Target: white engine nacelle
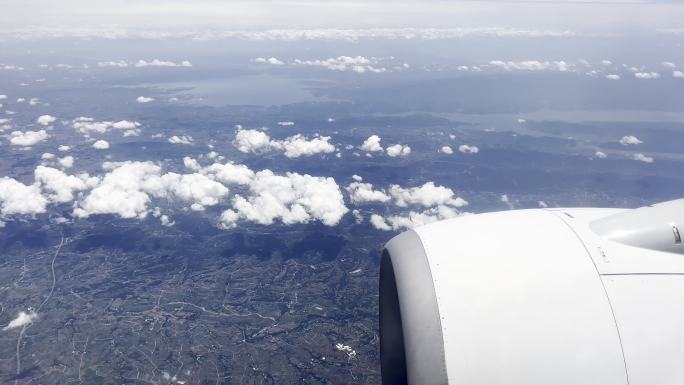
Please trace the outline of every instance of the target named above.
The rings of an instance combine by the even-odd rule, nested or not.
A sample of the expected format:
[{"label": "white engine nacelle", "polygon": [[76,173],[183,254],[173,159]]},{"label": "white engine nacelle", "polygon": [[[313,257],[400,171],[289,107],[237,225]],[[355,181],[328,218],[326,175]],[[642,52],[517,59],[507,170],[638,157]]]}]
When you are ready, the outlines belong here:
[{"label": "white engine nacelle", "polygon": [[382,258],[380,277],[380,319],[382,384],[531,385],[684,385],[684,248],[677,223],[684,225],[684,199],[634,210],[614,209],[545,209],[513,211],[465,216],[420,227],[396,236],[387,244]]}]

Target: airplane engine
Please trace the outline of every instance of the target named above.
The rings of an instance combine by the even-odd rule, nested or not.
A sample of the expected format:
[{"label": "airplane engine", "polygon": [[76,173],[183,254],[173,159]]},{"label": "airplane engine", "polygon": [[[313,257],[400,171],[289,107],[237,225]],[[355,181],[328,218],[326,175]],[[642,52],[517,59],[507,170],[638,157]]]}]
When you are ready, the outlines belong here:
[{"label": "airplane engine", "polygon": [[402,233],[389,241],[382,255],[380,277],[380,333],[382,383],[424,385],[443,384],[466,385],[651,385],[684,384],[684,247],[677,224],[684,226],[684,199],[637,209],[534,209],[464,216],[431,224]]}]

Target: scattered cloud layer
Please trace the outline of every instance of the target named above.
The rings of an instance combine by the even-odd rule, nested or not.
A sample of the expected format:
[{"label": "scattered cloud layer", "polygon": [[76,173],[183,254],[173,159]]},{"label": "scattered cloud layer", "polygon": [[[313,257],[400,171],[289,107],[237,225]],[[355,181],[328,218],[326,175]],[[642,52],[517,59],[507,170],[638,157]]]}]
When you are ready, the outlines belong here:
[{"label": "scattered cloud layer", "polygon": [[193,66],[191,62],[187,60],[176,62],[165,60],[154,59],[150,61],[142,60],[143,59],[133,62],[128,62],[124,60],[101,61],[97,63],[98,67],[114,67],[123,68],[132,67],[136,68],[151,67],[191,67]]},{"label": "scattered cloud layer", "polygon": [[192,39],[198,41],[224,40],[228,39],[284,41],[304,41],[317,40],[340,41],[356,41],[370,39],[409,40],[443,40],[462,39],[474,37],[511,38],[573,37],[584,34],[570,30],[533,29],[506,27],[425,28],[353,28],[345,29],[331,28],[239,30],[228,30],[222,29],[208,30],[204,28],[196,30],[163,31],[140,28],[130,29],[101,26],[89,28],[82,26],[78,28],[70,26],[30,28],[26,26],[22,29],[6,31],[0,35],[0,40],[68,38],[144,39],[156,40],[163,39]]}]

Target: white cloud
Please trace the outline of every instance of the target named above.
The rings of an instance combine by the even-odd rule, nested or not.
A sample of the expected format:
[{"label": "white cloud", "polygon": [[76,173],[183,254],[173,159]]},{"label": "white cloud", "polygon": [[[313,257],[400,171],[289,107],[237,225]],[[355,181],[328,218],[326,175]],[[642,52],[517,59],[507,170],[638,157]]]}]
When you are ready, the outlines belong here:
[{"label": "white cloud", "polygon": [[92,147],[100,150],[109,149],[110,146],[108,142],[104,140],[97,140],[97,141],[93,143]]},{"label": "white cloud", "polygon": [[643,143],[641,140],[634,136],[630,135],[626,136],[624,136],[620,139],[619,143],[625,146],[630,145],[635,145]]},{"label": "white cloud", "polygon": [[151,102],[155,100],[153,97],[140,96],[136,98],[136,102],[141,103],[147,103]]},{"label": "white cloud", "polygon": [[66,152],[70,150],[71,148],[70,146],[66,145],[61,145],[58,147],[58,151],[62,152]]},{"label": "white cloud", "polygon": [[490,61],[488,65],[508,71],[512,71],[516,70],[521,71],[535,71],[554,70],[564,72],[569,71],[571,68],[569,64],[564,61],[539,61],[535,60],[525,61],[503,61],[498,60],[494,61]]},{"label": "white cloud", "polygon": [[[217,182],[201,174],[186,174],[168,173],[161,176],[161,183],[166,193],[160,195],[172,196],[181,200],[191,202],[193,210],[198,211],[202,210],[207,206],[215,206],[229,193],[229,189]],[[160,194],[157,190],[153,192]]]},{"label": "white cloud", "polygon": [[225,211],[221,217],[221,222],[224,227],[230,227],[235,226],[237,221],[243,219],[266,225],[278,220],[286,224],[301,223],[306,223],[312,220],[319,220],[324,224],[330,226],[337,224],[342,217],[348,210],[344,204],[343,197],[338,185],[332,178],[316,177],[294,173],[288,173],[284,176],[276,175],[271,170],[264,170],[255,174],[254,178],[249,187],[251,195],[246,198],[237,194],[233,199],[233,209]]},{"label": "white cloud", "polygon": [[385,203],[390,201],[391,197],[383,190],[374,190],[372,184],[368,183],[362,183],[361,180],[355,180],[346,187],[346,189],[349,194],[351,202],[355,204],[374,203]]},{"label": "white cloud", "polygon": [[322,67],[334,71],[350,71],[360,73],[381,73],[388,70],[384,67],[378,66],[379,59],[373,57],[369,58],[361,56],[352,57],[348,56],[340,56],[335,58],[330,58],[323,60],[305,60],[295,59],[294,64],[297,65]]},{"label": "white cloud", "polygon": [[633,155],[633,159],[639,161],[647,163],[652,163],[654,162],[654,158],[647,156],[641,153],[637,153]]},{"label": "white cloud", "polygon": [[335,146],[328,142],[332,138],[328,136],[317,136],[311,139],[308,139],[300,134],[298,134],[287,138],[283,141],[273,141],[271,144],[272,147],[284,150],[284,155],[289,158],[295,158],[303,156],[309,156],[321,153],[331,153],[337,150]]},{"label": "white cloud", "polygon": [[184,144],[188,145],[193,143],[193,139],[191,136],[185,135],[177,136],[175,135],[169,138],[168,137],[168,142],[172,144]]},{"label": "white cloud", "polygon": [[11,178],[4,177],[0,179],[0,213],[2,216],[18,214],[23,215],[44,213],[48,202],[46,198],[42,196],[38,187],[34,185],[26,185]]},{"label": "white cloud", "polygon": [[225,184],[249,185],[255,176],[255,173],[245,165],[237,165],[229,162],[225,164],[216,163],[198,170],[201,174],[205,175],[210,178]]},{"label": "white cloud", "polygon": [[41,115],[41,116],[37,118],[36,122],[41,125],[46,126],[51,124],[56,121],[56,117],[49,115]]},{"label": "white cloud", "polygon": [[260,57],[253,60],[258,63],[266,63],[274,65],[282,65],[285,63],[284,62],[274,57],[266,58]]},{"label": "white cloud", "polygon": [[371,215],[370,221],[374,228],[386,231],[408,229],[413,228],[437,221],[455,217],[462,214],[459,211],[451,207],[441,205],[420,212],[412,211],[404,215],[392,215],[385,218],[376,214]]},{"label": "white cloud", "polygon": [[647,80],[656,79],[660,78],[660,74],[656,72],[638,72],[634,73],[635,78]]},{"label": "white cloud", "polygon": [[676,68],[676,65],[674,63],[666,61],[665,61],[661,63],[663,67],[670,68]]},{"label": "white cloud", "polygon": [[453,154],[453,149],[449,146],[444,146],[440,148],[439,152],[449,155]]},{"label": "white cloud", "polygon": [[609,74],[604,76],[606,77],[604,78],[611,80],[619,80],[621,79],[620,75],[616,74]]},{"label": "white cloud", "polygon": [[4,100],[8,99],[8,96],[4,94],[0,94],[0,100]]},{"label": "white cloud", "polygon": [[150,61],[140,60],[135,63],[135,67],[188,67],[192,67],[192,63],[186,60],[179,62],[166,61],[157,59]]},{"label": "white cloud", "polygon": [[9,138],[12,145],[21,146],[32,146],[38,143],[47,139],[50,135],[44,130],[37,131],[27,131],[23,132],[19,131],[15,131],[11,133]]},{"label": "white cloud", "polygon": [[115,121],[96,121],[92,118],[86,117],[80,117],[72,120],[72,127],[83,134],[97,133],[102,134],[112,130],[128,130],[137,129],[141,126],[140,122],[124,120],[113,122]]},{"label": "white cloud", "polygon": [[45,192],[47,197],[51,202],[58,203],[65,203],[73,201],[77,193],[86,190],[91,183],[95,183],[96,180],[91,179],[86,176],[82,179],[72,175],[68,175],[57,169],[38,165],[34,172],[35,181],[39,188]]},{"label": "white cloud", "polygon": [[407,145],[396,144],[394,145],[388,146],[386,149],[387,155],[391,157],[406,156],[410,154],[411,152],[411,148]]},{"label": "white cloud", "polygon": [[366,139],[362,144],[360,148],[362,150],[370,152],[379,152],[384,151],[383,147],[380,145],[381,139],[378,135],[372,135]]},{"label": "white cloud", "polygon": [[29,310],[28,312],[20,311],[17,316],[17,317],[12,320],[9,324],[1,330],[5,331],[25,326],[35,321],[38,317],[37,313],[33,311]]},{"label": "white cloud", "polygon": [[357,224],[359,224],[363,223],[364,219],[364,217],[362,213],[357,209],[353,209],[355,210],[352,210],[352,215],[354,216],[356,225]]},{"label": "white cloud", "polygon": [[673,77],[678,78],[684,78],[684,72],[680,71],[676,70],[678,71],[673,71]]},{"label": "white cloud", "polygon": [[277,123],[280,126],[294,126],[295,124],[294,122],[290,121],[281,121]]},{"label": "white cloud", "polygon": [[390,185],[389,189],[389,193],[394,200],[396,205],[400,207],[406,207],[410,205],[414,205],[426,207],[430,207],[440,205],[448,205],[456,207],[461,207],[467,205],[466,201],[459,197],[455,197],[453,190],[449,188],[435,185],[434,182],[428,182],[419,187],[405,188],[398,185]]},{"label": "white cloud", "polygon": [[65,168],[69,168],[73,167],[74,163],[74,157],[72,156],[65,156],[65,157],[58,159],[58,163],[63,167]]},{"label": "white cloud", "polygon": [[237,131],[233,144],[238,150],[244,153],[260,153],[269,151],[271,143],[270,137],[262,131],[250,129],[241,129]]},{"label": "white cloud", "polygon": [[595,154],[596,157],[600,159],[602,159],[607,158],[607,154],[601,151],[596,151]]},{"label": "white cloud", "polygon": [[122,60],[117,60],[119,61],[110,61],[98,62],[98,67],[128,67],[129,65],[126,61]]},{"label": "white cloud", "polygon": [[337,150],[335,146],[329,142],[331,138],[328,136],[319,136],[317,135],[310,139],[300,134],[293,135],[283,140],[272,140],[269,135],[262,131],[250,129],[239,129],[232,144],[240,151],[246,153],[264,153],[273,150],[282,151],[287,158],[295,158],[303,156],[309,156],[322,153],[331,153]]},{"label": "white cloud", "polygon": [[609,66],[613,64],[612,63],[610,60],[603,60],[602,59],[601,64],[605,66]]},{"label": "white cloud", "polygon": [[468,154],[475,154],[479,152],[479,148],[476,146],[464,145],[460,145],[458,149],[460,152]]},{"label": "white cloud", "polygon": [[370,218],[370,222],[375,229],[386,231],[390,231],[392,230],[392,226],[391,226],[387,223],[383,217],[377,214],[372,214]]},{"label": "white cloud", "polygon": [[110,171],[95,184],[93,189],[81,200],[77,204],[73,214],[79,217],[86,217],[97,214],[113,214],[125,218],[145,218],[150,212],[148,206],[153,198],[160,198],[173,199],[188,203],[191,209],[197,211],[202,210],[207,206],[217,205],[228,195],[229,189],[223,185],[202,174],[197,173],[191,174],[161,173],[161,167],[151,162],[125,162],[121,163],[104,163],[103,168]]}]

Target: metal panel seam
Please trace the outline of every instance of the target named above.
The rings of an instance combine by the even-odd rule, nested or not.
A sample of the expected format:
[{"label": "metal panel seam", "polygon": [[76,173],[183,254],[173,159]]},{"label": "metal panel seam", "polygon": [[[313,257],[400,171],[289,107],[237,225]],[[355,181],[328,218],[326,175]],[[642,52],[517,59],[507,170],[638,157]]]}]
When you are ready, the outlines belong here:
[{"label": "metal panel seam", "polygon": [[618,338],[624,366],[627,384],[628,385],[630,384],[629,377],[629,373],[621,335],[611,300],[602,278],[602,274],[600,273],[597,265],[591,255],[587,246],[579,235],[575,230],[562,216],[551,210],[544,210],[549,212],[567,226],[572,232],[585,250],[597,274],[597,277],[600,282],[607,300]]}]

